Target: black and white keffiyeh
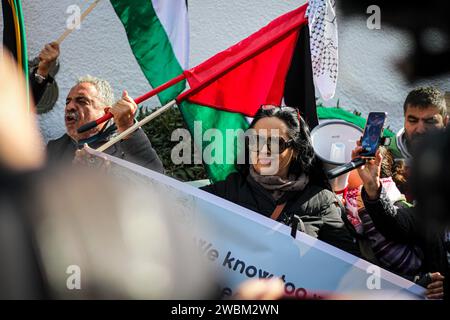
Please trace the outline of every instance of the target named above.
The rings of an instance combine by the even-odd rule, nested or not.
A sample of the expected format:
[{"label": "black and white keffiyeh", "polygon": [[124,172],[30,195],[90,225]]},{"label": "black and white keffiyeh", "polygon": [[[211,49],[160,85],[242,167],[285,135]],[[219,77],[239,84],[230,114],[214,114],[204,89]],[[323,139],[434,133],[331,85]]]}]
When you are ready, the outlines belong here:
[{"label": "black and white keffiyeh", "polygon": [[335,10],[336,0],[309,0],[306,16],[308,20],[310,31],[310,47],[314,80],[314,82],[324,100],[328,100],[334,97],[336,88],[338,72],[338,47],[337,24]]}]

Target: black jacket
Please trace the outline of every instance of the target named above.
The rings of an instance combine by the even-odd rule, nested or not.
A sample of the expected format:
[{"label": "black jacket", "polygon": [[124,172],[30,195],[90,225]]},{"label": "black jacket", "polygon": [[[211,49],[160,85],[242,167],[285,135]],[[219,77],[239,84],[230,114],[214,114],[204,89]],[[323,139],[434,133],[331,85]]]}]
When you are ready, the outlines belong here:
[{"label": "black jacket", "polygon": [[355,255],[359,255],[359,250],[355,240],[351,235],[346,225],[343,220],[343,213],[339,204],[338,200],[332,192],[321,187],[314,185],[308,184],[304,190],[300,192],[289,192],[276,202],[271,194],[254,180],[250,175],[245,176],[239,173],[232,173],[224,180],[208,186],[202,187],[202,189],[268,217],[272,214],[277,205],[286,202],[286,206],[277,221],[290,225],[291,219],[293,215],[297,215],[301,220],[298,226],[298,230],[303,231],[308,234]]},{"label": "black jacket", "polygon": [[[164,169],[162,163],[154,149],[153,149],[149,140],[141,128],[132,133],[128,137],[128,139],[123,140],[115,144],[106,150],[105,153],[134,163],[139,165],[164,174]],[[58,164],[71,163],[75,155],[75,152],[78,148],[77,143],[66,134],[63,135],[63,136],[55,140],[49,141],[47,145],[47,154],[49,164]],[[101,140],[88,145],[93,148],[97,148],[106,142],[108,140]]]},{"label": "black jacket", "polygon": [[47,89],[49,84],[53,83],[55,81],[51,75],[49,74],[46,78],[42,83],[38,83],[35,77],[35,75],[37,68],[35,68],[30,72],[29,77],[29,82],[31,91],[35,104],[37,105],[41,99]]},{"label": "black jacket", "polygon": [[375,226],[385,237],[397,242],[419,246],[422,250],[424,254],[422,268],[422,272],[439,272],[446,278],[445,283],[446,288],[445,295],[447,300],[449,297],[449,282],[450,273],[445,244],[445,228],[424,220],[414,208],[403,208],[394,206],[389,200],[384,189],[381,187],[380,197],[375,200],[369,200],[364,188],[362,192],[362,197],[366,209],[373,221]]}]

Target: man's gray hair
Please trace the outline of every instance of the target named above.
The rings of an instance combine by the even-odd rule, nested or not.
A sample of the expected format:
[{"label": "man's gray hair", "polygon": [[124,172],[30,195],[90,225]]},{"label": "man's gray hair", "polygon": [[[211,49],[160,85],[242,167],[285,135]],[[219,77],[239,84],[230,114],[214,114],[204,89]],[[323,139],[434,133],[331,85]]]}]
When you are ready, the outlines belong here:
[{"label": "man's gray hair", "polygon": [[76,85],[83,83],[89,83],[93,85],[94,85],[98,92],[98,99],[106,106],[110,106],[115,103],[114,97],[114,93],[112,88],[108,81],[88,75],[81,77],[77,80],[77,84]]}]

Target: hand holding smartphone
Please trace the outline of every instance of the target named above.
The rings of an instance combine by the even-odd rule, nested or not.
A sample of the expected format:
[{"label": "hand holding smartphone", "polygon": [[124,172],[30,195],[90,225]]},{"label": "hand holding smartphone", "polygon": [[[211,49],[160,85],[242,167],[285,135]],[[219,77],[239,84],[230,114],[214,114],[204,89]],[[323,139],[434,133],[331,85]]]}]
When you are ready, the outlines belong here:
[{"label": "hand holding smartphone", "polygon": [[381,142],[381,137],[383,130],[385,121],[387,116],[387,112],[371,112],[369,114],[363,135],[360,141],[362,148],[363,146],[364,151],[360,153],[358,157],[354,159],[350,162],[340,166],[328,171],[327,174],[328,179],[333,179],[352,170],[362,166],[366,163],[366,159],[375,158],[376,152]]}]

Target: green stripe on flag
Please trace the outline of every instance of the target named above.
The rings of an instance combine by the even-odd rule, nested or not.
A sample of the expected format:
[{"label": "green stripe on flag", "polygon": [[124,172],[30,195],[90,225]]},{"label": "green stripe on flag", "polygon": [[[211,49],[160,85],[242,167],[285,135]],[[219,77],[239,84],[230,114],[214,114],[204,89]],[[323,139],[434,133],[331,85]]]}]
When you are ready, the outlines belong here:
[{"label": "green stripe on flag", "polygon": [[[210,129],[216,129],[223,139],[223,143],[220,143],[221,147],[218,151],[220,154],[219,158],[220,162],[218,163],[205,164],[206,171],[211,181],[214,182],[224,180],[228,175],[236,170],[234,163],[240,151],[236,142],[237,136],[233,134],[233,141],[227,141],[227,130],[236,130],[240,129],[245,130],[248,128],[248,123],[245,117],[241,114],[222,111],[208,107],[198,105],[187,102],[183,102],[180,108],[188,128],[192,135],[194,135],[194,121],[201,121],[202,129],[202,137],[204,137],[205,132]],[[203,141],[202,151],[214,141]],[[210,155],[213,157],[218,156],[215,151]]]},{"label": "green stripe on flag", "polygon": [[[28,60],[27,49],[26,34],[24,21],[21,3],[20,0],[14,0],[15,5],[18,17],[20,29],[21,44],[22,50],[22,67],[25,75],[28,75]],[[27,84],[28,86],[28,81]]]},{"label": "green stripe on flag", "polygon": [[[1,6],[3,22],[3,45],[10,51],[17,63],[19,68],[23,71],[25,78],[28,78],[28,57],[27,50],[26,33],[22,8],[20,0],[1,0]],[[27,95],[29,99],[29,87],[28,81],[25,82]],[[28,110],[30,110],[30,104],[27,98],[28,106]]]},{"label": "green stripe on flag", "polygon": [[[115,11],[125,28],[129,43],[136,59],[150,85],[154,88],[163,84],[173,78],[181,74],[183,70],[177,60],[175,54],[168,37],[152,5],[151,0],[110,0]],[[159,99],[162,104],[166,104],[184,90],[185,86],[185,81],[181,82],[158,94]]]},{"label": "green stripe on flag", "polygon": [[[183,70],[175,54],[167,34],[152,5],[152,0],[110,0],[115,11],[125,28],[129,43],[136,59],[149,83],[154,88],[168,81],[181,74]],[[237,114],[218,110],[185,102],[179,107],[190,132],[194,137],[194,122],[199,121],[202,125],[202,136],[209,129],[218,129],[225,139],[227,129],[246,129],[248,124],[244,116]],[[227,151],[226,142],[220,151],[225,159],[229,160],[224,164],[204,164],[209,177],[213,182],[225,179],[229,173],[235,171],[235,167],[232,163],[236,156],[237,152],[236,148]],[[163,105],[178,96],[185,88],[185,81],[184,81],[158,94],[160,100]],[[203,142],[202,150],[208,146],[210,142]]]},{"label": "green stripe on flag", "polygon": [[[27,42],[26,39],[26,32],[23,14],[22,10],[21,1],[19,0],[15,0],[14,2],[16,7],[20,28],[20,32],[22,52],[22,67],[25,77],[28,78],[29,71],[28,64]],[[27,80],[25,83],[26,87],[27,97],[27,108],[29,112],[30,110],[30,100],[29,83]]]}]

